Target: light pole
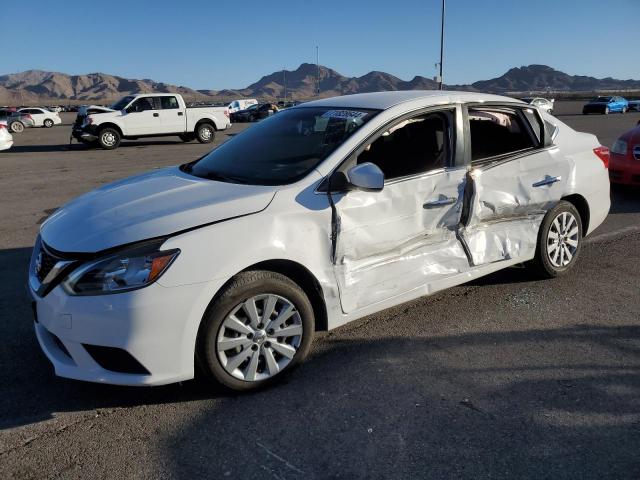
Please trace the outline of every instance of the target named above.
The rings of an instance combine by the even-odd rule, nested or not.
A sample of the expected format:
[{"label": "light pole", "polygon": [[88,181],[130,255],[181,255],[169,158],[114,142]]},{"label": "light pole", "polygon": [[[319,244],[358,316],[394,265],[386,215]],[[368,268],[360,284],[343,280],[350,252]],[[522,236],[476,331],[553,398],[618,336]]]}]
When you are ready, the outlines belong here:
[{"label": "light pole", "polygon": [[319,60],[319,48],[320,47],[316,46],[316,54],[317,74],[317,85],[316,94],[319,98],[320,92],[320,79]]},{"label": "light pole", "polygon": [[445,11],[445,4],[446,0],[442,0],[441,26],[441,43],[440,47],[439,80],[439,90],[443,90],[443,61],[444,39],[444,33]]},{"label": "light pole", "polygon": [[283,67],[283,75],[284,93],[284,100],[286,103],[287,97],[287,92],[286,73],[286,67]]}]

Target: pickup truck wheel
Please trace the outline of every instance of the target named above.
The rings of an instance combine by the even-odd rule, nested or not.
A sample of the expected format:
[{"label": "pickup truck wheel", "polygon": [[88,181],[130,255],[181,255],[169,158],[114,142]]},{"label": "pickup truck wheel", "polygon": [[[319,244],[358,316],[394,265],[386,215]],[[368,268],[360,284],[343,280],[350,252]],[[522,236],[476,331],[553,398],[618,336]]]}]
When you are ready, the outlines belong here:
[{"label": "pickup truck wheel", "polygon": [[49,128],[53,127],[54,123],[51,119],[45,119],[43,123],[43,125],[45,128]]},{"label": "pickup truck wheel", "polygon": [[179,137],[184,143],[190,142],[195,139],[195,135],[193,134],[183,134],[179,135]]},{"label": "pickup truck wheel", "polygon": [[196,137],[199,143],[210,143],[214,141],[215,135],[215,129],[212,125],[207,123],[203,123],[196,128]]},{"label": "pickup truck wheel", "polygon": [[286,276],[271,271],[245,271],[234,277],[207,309],[198,336],[198,346],[195,360],[205,376],[214,381],[236,391],[249,391],[263,387],[277,380],[305,358],[310,349],[314,330],[314,320],[313,309],[307,296],[299,286]]},{"label": "pickup truck wheel", "polygon": [[10,129],[12,133],[22,133],[25,128],[23,123],[19,121],[15,121],[11,123],[10,122],[9,129]]},{"label": "pickup truck wheel", "polygon": [[546,214],[540,228],[535,256],[531,263],[534,270],[543,278],[552,278],[564,275],[575,265],[581,251],[583,235],[581,217],[574,205],[566,201],[561,201]]},{"label": "pickup truck wheel", "polygon": [[119,132],[113,128],[107,127],[100,130],[98,137],[98,142],[101,148],[108,150],[117,148],[119,146],[121,139]]}]

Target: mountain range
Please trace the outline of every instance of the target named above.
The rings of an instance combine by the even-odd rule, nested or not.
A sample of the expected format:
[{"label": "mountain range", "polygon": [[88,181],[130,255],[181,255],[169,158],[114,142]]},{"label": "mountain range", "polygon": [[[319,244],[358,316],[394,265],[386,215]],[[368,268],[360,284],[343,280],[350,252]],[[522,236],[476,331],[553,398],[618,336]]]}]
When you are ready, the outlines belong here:
[{"label": "mountain range", "polygon": [[[287,97],[291,99],[307,99],[315,96],[318,68],[315,64],[303,63],[294,71],[277,71],[265,76],[245,88],[220,90],[196,90],[146,79],[128,79],[104,73],[94,73],[83,75],[69,75],[62,73],[33,70],[0,76],[0,104],[33,104],[51,102],[66,103],[71,101],[80,102],[106,103],[128,94],[142,92],[180,93],[191,101],[224,101],[239,97],[255,97],[267,100],[282,99],[285,92],[285,76]],[[545,91],[561,92],[622,90],[640,90],[640,80],[619,80],[608,77],[602,79],[586,76],[570,75],[544,65],[530,65],[511,69],[499,77],[466,85],[446,85],[446,89],[499,93]],[[437,83],[427,77],[417,76],[407,82],[386,72],[372,71],[360,77],[347,77],[328,67],[319,66],[321,97],[367,92],[420,89],[425,90],[437,88]]]}]

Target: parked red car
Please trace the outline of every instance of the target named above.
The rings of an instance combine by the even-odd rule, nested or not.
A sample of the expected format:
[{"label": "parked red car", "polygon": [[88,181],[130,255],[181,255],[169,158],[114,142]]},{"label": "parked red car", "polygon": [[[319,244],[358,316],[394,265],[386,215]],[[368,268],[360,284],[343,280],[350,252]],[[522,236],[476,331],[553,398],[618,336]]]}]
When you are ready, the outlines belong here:
[{"label": "parked red car", "polygon": [[609,174],[611,182],[630,185],[640,185],[640,121],[637,126],[621,135],[610,150],[610,157]]}]

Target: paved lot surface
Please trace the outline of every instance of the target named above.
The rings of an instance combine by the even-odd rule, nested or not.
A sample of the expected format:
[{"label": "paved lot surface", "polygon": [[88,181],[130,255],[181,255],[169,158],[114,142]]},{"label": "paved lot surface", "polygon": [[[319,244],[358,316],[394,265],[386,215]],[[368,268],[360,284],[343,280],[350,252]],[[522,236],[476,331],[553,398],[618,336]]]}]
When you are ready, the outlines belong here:
[{"label": "paved lot surface", "polygon": [[[354,478],[576,478],[640,478],[640,190],[614,189],[611,215],[587,242],[578,268],[566,278],[540,282],[516,268],[377,314],[317,338],[311,358],[277,387],[252,395],[228,395],[199,381],[150,389],[103,386],[57,379],[36,344],[25,286],[28,257],[39,223],[54,209],[75,196],[104,183],[142,171],[192,160],[208,151],[211,147],[168,140],[128,144],[113,152],[67,146],[69,125],[17,134],[15,149],[0,154],[0,393],[0,478],[271,478],[275,479]],[[557,115],[571,126],[595,133],[606,146],[640,119],[640,114],[582,117],[578,103],[558,104]]]}]

